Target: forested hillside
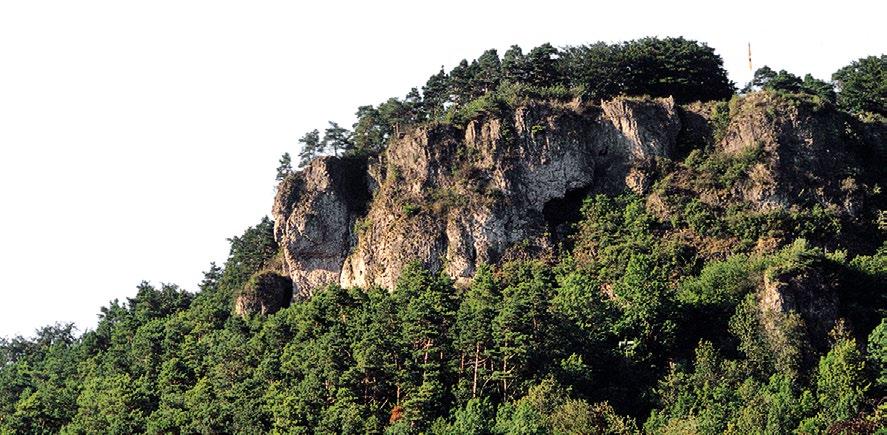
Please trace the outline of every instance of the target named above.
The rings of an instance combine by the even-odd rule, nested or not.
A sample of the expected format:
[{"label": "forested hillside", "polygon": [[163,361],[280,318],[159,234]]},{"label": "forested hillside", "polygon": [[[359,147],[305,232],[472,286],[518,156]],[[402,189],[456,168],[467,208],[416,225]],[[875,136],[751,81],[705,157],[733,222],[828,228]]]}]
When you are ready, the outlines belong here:
[{"label": "forested hillside", "polygon": [[[739,92],[728,79],[720,57],[706,45],[679,38],[559,48],[546,44],[524,53],[515,45],[500,58],[495,49],[436,74],[403,97],[360,108],[351,129],[334,124],[303,136],[298,171],[285,154],[277,171],[279,199],[274,212],[292,222],[263,220],[231,240],[230,256],[222,268],[212,263],[197,291],[142,283],[134,297],[101,308],[97,328],[80,333],[70,325],[47,326],[33,336],[0,339],[0,433],[296,433],[563,434],[887,433],[887,213],[883,194],[887,121],[887,56],[862,58],[837,71],[829,82],[763,67]],[[488,233],[450,230],[469,214],[499,216],[524,234],[480,253],[472,247],[453,253],[457,238],[477,238]],[[577,181],[549,194],[530,179],[554,156],[566,162],[586,157],[594,175],[565,164],[554,174]],[[401,239],[424,240],[438,225],[446,237],[439,254],[415,255]],[[377,268],[381,280],[364,279],[364,286],[341,286]],[[336,236],[333,257],[318,256]]]}]

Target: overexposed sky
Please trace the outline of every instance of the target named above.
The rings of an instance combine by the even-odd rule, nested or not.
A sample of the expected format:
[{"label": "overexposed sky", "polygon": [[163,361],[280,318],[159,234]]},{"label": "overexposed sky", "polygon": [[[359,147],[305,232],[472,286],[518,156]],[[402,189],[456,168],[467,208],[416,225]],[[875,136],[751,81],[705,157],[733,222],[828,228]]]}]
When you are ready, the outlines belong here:
[{"label": "overexposed sky", "polygon": [[707,42],[721,54],[733,80],[742,86],[749,78],[745,45],[751,41],[755,63],[827,79],[833,71],[857,58],[887,52],[887,8],[883,2],[663,1],[574,2],[566,1],[321,2],[273,1],[80,1],[0,0],[0,336],[30,335],[36,327],[57,321],[75,321],[81,329],[94,327],[99,308],[112,299],[132,296],[140,280],[176,283],[193,291],[211,261],[224,262],[228,247],[226,240],[270,213],[277,160],[283,152],[297,153],[297,139],[307,130],[324,127],[329,119],[350,126],[356,106],[377,103],[420,85],[443,64],[449,69],[463,58],[473,58],[489,47],[504,51],[514,42],[527,49],[547,41],[559,47],[603,40],[613,42],[647,36],[682,36]]}]

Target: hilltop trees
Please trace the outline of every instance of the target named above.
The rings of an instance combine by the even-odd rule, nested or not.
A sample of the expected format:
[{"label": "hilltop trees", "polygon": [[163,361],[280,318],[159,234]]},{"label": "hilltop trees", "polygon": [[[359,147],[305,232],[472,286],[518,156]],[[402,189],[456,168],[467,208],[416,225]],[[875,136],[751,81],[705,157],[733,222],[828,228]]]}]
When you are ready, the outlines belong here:
[{"label": "hilltop trees", "polygon": [[[516,104],[529,98],[569,100],[577,98],[592,102],[614,98],[620,95],[662,97],[673,97],[679,103],[728,99],[735,91],[735,86],[728,78],[721,58],[709,45],[680,37],[654,38],[650,37],[614,44],[601,42],[558,48],[546,42],[525,52],[520,46],[512,45],[501,57],[496,49],[485,50],[476,60],[463,59],[448,72],[443,66],[419,88],[413,88],[402,98],[390,98],[377,105],[359,106],[351,130],[332,121],[322,134],[315,129],[300,139],[299,167],[304,167],[312,158],[326,153],[339,156],[375,154],[382,151],[390,139],[411,126],[437,122],[461,125],[470,118]],[[887,114],[887,54],[860,59],[837,71],[829,83],[807,74],[801,77],[784,70],[777,71],[767,66],[760,67],[742,92],[761,89],[789,93],[811,95],[855,113]]]},{"label": "hilltop trees", "polygon": [[351,131],[332,121],[322,135],[315,129],[300,139],[299,167],[303,167],[314,157],[327,153],[335,155],[371,154],[380,152],[391,137],[409,126],[427,122],[451,122],[459,118],[455,113],[480,99],[494,96],[501,99],[516,95],[554,95],[586,98],[592,100],[607,99],[622,94],[630,95],[673,96],[680,102],[728,98],[733,93],[733,85],[728,80],[720,57],[707,45],[682,38],[646,38],[619,44],[600,43],[559,49],[547,42],[526,52],[517,45],[511,46],[501,58],[495,49],[486,50],[475,60],[463,59],[448,72],[443,67],[428,79],[421,89],[414,88],[402,98],[390,98],[375,106],[369,105],[359,107]]},{"label": "hilltop trees", "polygon": [[797,76],[784,70],[777,72],[766,66],[764,66],[755,71],[752,81],[745,87],[743,91],[747,92],[753,89],[760,89],[771,90],[790,93],[803,93],[817,96],[833,104],[836,104],[836,94],[833,85],[827,82],[815,78],[809,74],[804,75],[803,80]]},{"label": "hilltop trees", "polygon": [[572,85],[583,87],[585,95],[590,101],[597,101],[618,95],[623,88],[621,49],[619,45],[608,44],[601,42],[593,44],[567,47],[563,50],[562,57],[564,63],[562,68]]},{"label": "hilltop trees", "polygon": [[489,49],[482,54],[477,60],[477,70],[473,79],[472,88],[476,89],[482,94],[494,91],[499,85],[502,77],[501,62],[497,50],[493,49]]},{"label": "hilltop trees", "polygon": [[[329,152],[336,156],[350,152],[355,146],[354,133],[342,127],[337,123],[330,121],[327,129],[325,129],[323,136],[320,135],[320,131],[316,129],[306,133],[299,141],[301,145],[301,150],[299,154],[299,167],[303,167],[309,163],[313,158],[324,153]],[[284,165],[283,159],[280,165]]]},{"label": "hilltop trees", "polygon": [[753,80],[742,90],[746,92],[759,89],[790,93],[814,95],[849,112],[861,115],[867,113],[887,116],[887,55],[868,57],[856,60],[832,74],[832,82],[827,82],[806,74],[803,79],[785,70],[776,71],[765,65],[755,71]]},{"label": "hilltop trees", "polygon": [[857,60],[835,72],[832,77],[839,89],[838,103],[843,107],[852,112],[873,112],[887,117],[887,55],[865,57]]},{"label": "hilltop trees", "polygon": [[645,38],[624,43],[617,55],[621,58],[619,74],[623,76],[623,92],[630,95],[648,95],[656,97],[672,96],[679,102],[718,100],[728,98],[733,94],[734,86],[728,79],[720,56],[715,53],[713,49],[704,44],[682,38]]},{"label": "hilltop trees", "polygon": [[329,126],[325,131],[322,143],[323,143],[323,149],[330,149],[334,156],[339,156],[340,153],[344,153],[349,151],[353,148],[352,133],[348,130],[342,127],[337,123],[330,121]]}]

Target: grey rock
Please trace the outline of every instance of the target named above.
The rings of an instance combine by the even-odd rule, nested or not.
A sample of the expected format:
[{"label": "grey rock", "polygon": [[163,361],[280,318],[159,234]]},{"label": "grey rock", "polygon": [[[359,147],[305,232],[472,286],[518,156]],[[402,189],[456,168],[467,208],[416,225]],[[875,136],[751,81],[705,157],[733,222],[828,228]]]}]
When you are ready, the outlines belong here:
[{"label": "grey rock", "polygon": [[627,187],[641,191],[648,187],[645,172],[653,160],[672,156],[681,124],[673,99],[619,98],[597,106],[577,104],[532,104],[517,108],[509,117],[491,116],[470,122],[464,129],[443,125],[415,128],[394,139],[385,152],[365,165],[332,157],[320,158],[279,186],[273,212],[276,224],[275,234],[284,251],[288,274],[292,277],[296,296],[309,296],[314,288],[327,284],[393,287],[402,268],[410,261],[420,261],[432,270],[443,271],[460,283],[468,282],[480,263],[491,263],[552,250],[551,223],[561,211],[551,206],[574,192],[620,192]]}]

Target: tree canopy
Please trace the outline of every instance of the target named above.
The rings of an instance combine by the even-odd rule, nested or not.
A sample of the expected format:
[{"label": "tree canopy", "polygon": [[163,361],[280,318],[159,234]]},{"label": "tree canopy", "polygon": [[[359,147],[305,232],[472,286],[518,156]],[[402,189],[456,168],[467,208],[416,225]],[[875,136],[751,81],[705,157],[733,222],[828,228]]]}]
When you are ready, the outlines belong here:
[{"label": "tree canopy", "polygon": [[[803,337],[803,322],[790,314],[774,328],[758,309],[755,294],[767,271],[822,263],[840,288],[879,288],[887,271],[886,251],[851,258],[835,256],[800,239],[771,255],[744,253],[698,265],[696,259],[675,254],[673,243],[657,236],[662,225],[637,195],[597,196],[586,199],[572,249],[554,263],[530,259],[481,267],[467,289],[415,262],[406,266],[394,289],[326,287],[308,299],[271,313],[242,317],[233,314],[233,297],[280,261],[269,219],[230,239],[231,253],[223,269],[211,264],[197,293],[186,292],[173,285],[140,284],[134,297],[102,308],[98,327],[78,336],[70,324],[41,328],[33,338],[0,339],[0,433],[264,432],[407,433],[457,434],[566,433],[666,433],[689,430],[695,433],[810,433],[843,428],[861,434],[887,422],[878,402],[885,392],[885,309],[882,302],[860,307],[846,300],[856,336],[839,322],[827,348],[814,349]],[[871,314],[882,320],[872,325]]]},{"label": "tree canopy", "polygon": [[871,56],[857,60],[835,72],[832,77],[838,89],[838,103],[852,112],[870,112],[879,114],[887,117],[887,55]]}]

